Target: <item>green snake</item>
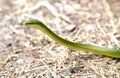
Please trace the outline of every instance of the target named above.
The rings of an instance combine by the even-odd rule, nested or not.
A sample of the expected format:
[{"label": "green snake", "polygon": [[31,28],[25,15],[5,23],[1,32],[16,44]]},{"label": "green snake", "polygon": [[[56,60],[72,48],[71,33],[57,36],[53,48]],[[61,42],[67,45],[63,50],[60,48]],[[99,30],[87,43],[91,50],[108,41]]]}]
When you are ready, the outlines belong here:
[{"label": "green snake", "polygon": [[94,53],[103,55],[108,56],[115,58],[120,58],[120,49],[112,49],[101,47],[90,45],[84,44],[80,44],[72,42],[69,41],[60,37],[50,30],[46,25],[39,21],[35,19],[31,19],[33,20],[30,20],[23,22],[23,25],[30,27],[36,28],[37,29],[48,35],[48,36],[58,43],[70,48],[76,50],[80,50],[88,52],[94,52]]}]

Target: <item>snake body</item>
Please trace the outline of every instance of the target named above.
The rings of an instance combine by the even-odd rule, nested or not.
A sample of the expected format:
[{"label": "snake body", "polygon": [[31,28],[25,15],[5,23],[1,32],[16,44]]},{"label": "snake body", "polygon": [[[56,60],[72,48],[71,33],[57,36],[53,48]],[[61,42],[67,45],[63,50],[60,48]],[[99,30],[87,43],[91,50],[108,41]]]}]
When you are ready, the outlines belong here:
[{"label": "snake body", "polygon": [[58,43],[70,48],[76,50],[80,50],[88,52],[94,52],[94,53],[103,55],[108,56],[115,58],[120,58],[120,49],[112,49],[101,47],[90,45],[84,44],[80,44],[72,42],[69,41],[60,37],[50,30],[46,25],[41,22],[37,20],[36,20],[32,19],[34,20],[29,20],[24,22],[23,24],[26,26],[35,28],[41,31],[46,34],[51,38]]}]

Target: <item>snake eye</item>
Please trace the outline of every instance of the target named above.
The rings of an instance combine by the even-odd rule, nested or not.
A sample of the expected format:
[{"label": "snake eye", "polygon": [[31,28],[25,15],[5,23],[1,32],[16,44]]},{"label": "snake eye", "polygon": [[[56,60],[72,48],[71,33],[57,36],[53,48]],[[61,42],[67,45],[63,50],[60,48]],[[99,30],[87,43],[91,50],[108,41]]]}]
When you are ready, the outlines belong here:
[{"label": "snake eye", "polygon": [[29,24],[31,25],[33,23],[30,22]]}]

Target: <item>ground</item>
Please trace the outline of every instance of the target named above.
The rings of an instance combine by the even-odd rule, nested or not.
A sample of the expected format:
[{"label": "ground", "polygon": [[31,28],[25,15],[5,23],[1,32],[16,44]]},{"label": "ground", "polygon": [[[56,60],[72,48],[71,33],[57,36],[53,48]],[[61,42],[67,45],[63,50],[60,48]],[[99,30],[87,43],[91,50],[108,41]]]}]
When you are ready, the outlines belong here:
[{"label": "ground", "polygon": [[0,48],[0,78],[120,78],[120,61],[118,58],[114,58],[96,54],[93,52],[88,53],[81,51],[73,50],[57,43],[50,38],[44,33],[38,30],[24,26],[22,23],[26,20],[31,19],[37,19],[41,21],[45,24],[54,32],[61,37],[68,40],[73,42],[87,44],[100,46],[108,48],[114,48],[119,49],[120,47],[120,6],[120,0],[0,0],[0,6],[1,4],[0,11]]}]

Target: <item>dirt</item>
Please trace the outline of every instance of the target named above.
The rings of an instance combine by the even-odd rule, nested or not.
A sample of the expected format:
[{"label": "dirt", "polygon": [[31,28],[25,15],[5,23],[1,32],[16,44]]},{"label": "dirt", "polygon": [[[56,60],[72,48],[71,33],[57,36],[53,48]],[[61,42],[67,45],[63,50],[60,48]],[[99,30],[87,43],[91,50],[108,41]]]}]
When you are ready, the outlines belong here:
[{"label": "dirt", "polygon": [[88,53],[81,51],[73,50],[57,43],[50,38],[44,33],[38,30],[24,26],[22,23],[29,19],[37,19],[41,21],[45,24],[54,32],[61,37],[68,40],[73,42],[87,44],[100,46],[108,48],[114,48],[119,49],[120,47],[120,10],[120,0],[34,0],[0,0],[0,28],[0,78],[120,78],[120,61],[118,58],[114,58],[96,54],[93,52]]}]

